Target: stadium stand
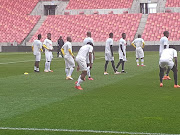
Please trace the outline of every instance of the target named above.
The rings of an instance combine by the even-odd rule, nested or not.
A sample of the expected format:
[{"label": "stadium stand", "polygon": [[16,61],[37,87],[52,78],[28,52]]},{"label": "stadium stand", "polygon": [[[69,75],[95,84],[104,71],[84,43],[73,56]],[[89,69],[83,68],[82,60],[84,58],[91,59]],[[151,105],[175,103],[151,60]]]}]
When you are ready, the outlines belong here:
[{"label": "stadium stand", "polygon": [[109,33],[112,32],[114,33],[114,40],[118,42],[121,37],[121,33],[123,32],[127,33],[127,40],[133,40],[137,30],[142,14],[109,14],[99,15],[95,14],[93,15],[70,15],[66,16],[62,15],[54,16],[48,16],[47,18],[40,28],[32,38],[30,41],[32,42],[37,36],[40,32],[42,35],[43,39],[46,38],[46,34],[49,32],[52,33],[52,38],[53,42],[56,42],[60,35],[64,37],[64,38],[67,36],[71,36],[74,43],[75,42],[82,42],[82,41],[86,36],[86,32],[91,30],[94,41],[102,41],[104,42],[108,36]]},{"label": "stadium stand", "polygon": [[24,39],[29,33],[40,18],[40,16],[28,16],[35,6],[37,4],[38,0],[26,0],[28,1],[20,0],[15,1],[9,0],[0,0],[1,5],[0,6],[0,12],[1,16],[0,23],[0,41],[3,42],[12,42],[17,41],[15,42],[21,43]]},{"label": "stadium stand", "polygon": [[143,35],[144,40],[149,41],[159,41],[162,36],[163,36],[163,32],[167,30],[168,32],[169,30],[170,34],[169,40],[172,41],[178,41],[180,38],[180,13],[159,13],[155,14],[149,14],[147,22],[144,30]]},{"label": "stadium stand", "polygon": [[180,7],[180,1],[178,0],[167,0],[166,5],[166,7]]},{"label": "stadium stand", "polygon": [[66,9],[68,10],[73,9],[114,9],[127,8],[131,8],[131,7],[133,0],[105,0],[107,1],[101,0],[88,0],[90,1],[86,0],[70,0],[70,1]]}]

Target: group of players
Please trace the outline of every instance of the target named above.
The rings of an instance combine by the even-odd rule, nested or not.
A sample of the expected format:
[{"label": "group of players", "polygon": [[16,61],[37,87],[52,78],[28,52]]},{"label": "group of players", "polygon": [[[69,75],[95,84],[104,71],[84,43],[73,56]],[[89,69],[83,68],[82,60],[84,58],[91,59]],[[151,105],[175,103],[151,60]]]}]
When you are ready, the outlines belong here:
[{"label": "group of players", "polygon": [[[72,43],[71,45],[72,40],[71,37],[67,37],[67,42],[62,46],[61,51],[63,55],[65,62],[65,67],[66,79],[69,80],[73,80],[72,75],[73,72],[75,67],[75,62],[76,60],[78,66],[77,69],[78,71],[82,71],[78,79],[75,83],[75,88],[79,90],[83,90],[82,86],[81,88],[81,83],[86,80],[85,79],[86,75],[88,75],[88,80],[93,80],[93,79],[90,72],[93,64],[93,61],[95,57],[93,49],[94,42],[92,38],[91,37],[91,32],[87,32],[87,37],[84,39],[83,44],[84,44],[80,49],[75,59],[75,57],[72,51]],[[174,73],[174,88],[178,88],[180,87],[177,83],[177,52],[174,48],[174,46],[169,46],[168,40],[169,34],[168,30],[164,32],[164,37],[161,38],[160,42],[160,46],[159,50],[160,58],[159,62],[160,72],[159,77],[160,75],[160,87],[164,87],[163,86],[162,80],[171,80],[171,79],[168,75],[171,69]],[[122,32],[122,37],[119,42],[119,61],[116,67],[115,67],[113,51],[113,33],[109,33],[109,37],[106,41],[105,50],[105,66],[104,75],[108,75],[107,68],[109,62],[113,63],[112,64],[112,67],[116,75],[123,73],[127,73],[124,69],[124,65],[127,60],[126,59],[126,45],[127,47],[126,38],[126,34]],[[41,34],[38,35],[38,39],[34,41],[33,45],[32,46],[33,52],[35,56],[35,61],[34,70],[35,72],[39,72],[39,63],[41,58],[42,46],[44,47],[45,51],[45,56],[46,60],[45,64],[45,68],[44,72],[53,72],[50,68],[51,61],[53,57],[52,53],[53,49],[51,38],[51,34],[49,32],[47,35],[47,39],[44,40],[43,45],[42,44],[40,40],[41,40]],[[138,35],[138,38],[134,40],[131,44],[132,46],[136,48],[136,60],[137,66],[140,66],[139,61],[140,58],[141,60],[141,66],[145,66],[144,63],[144,53],[143,49],[145,45],[144,41],[141,37],[141,35]],[[118,73],[118,69],[121,64],[122,66],[122,71]],[[168,67],[166,75],[164,77],[164,71],[166,68],[164,67]],[[175,63],[173,62],[173,58],[175,59]],[[166,50],[165,48],[166,45]]]}]

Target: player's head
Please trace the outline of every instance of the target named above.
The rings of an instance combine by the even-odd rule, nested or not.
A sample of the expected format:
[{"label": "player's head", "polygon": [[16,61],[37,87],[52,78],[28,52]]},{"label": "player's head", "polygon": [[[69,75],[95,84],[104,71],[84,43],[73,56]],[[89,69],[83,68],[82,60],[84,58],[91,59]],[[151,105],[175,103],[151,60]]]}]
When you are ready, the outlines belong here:
[{"label": "player's head", "polygon": [[59,39],[62,39],[62,36],[60,36]]},{"label": "player's head", "polygon": [[172,48],[176,50],[175,46],[173,45],[169,45],[169,48]]},{"label": "player's head", "polygon": [[142,35],[138,34],[138,38],[141,38],[141,36]]},{"label": "player's head", "polygon": [[67,40],[67,41],[72,42],[71,36],[70,38],[68,35]]},{"label": "player's head", "polygon": [[41,34],[38,34],[38,39],[39,41],[42,37]]},{"label": "player's head", "polygon": [[92,42],[88,42],[87,44],[93,46],[93,43]]},{"label": "player's head", "polygon": [[87,37],[91,37],[91,32],[87,32]]},{"label": "player's head", "polygon": [[167,39],[169,36],[169,32],[168,31],[164,31],[163,33],[165,37],[166,35]]},{"label": "player's head", "polygon": [[48,39],[51,40],[51,33],[48,33],[47,36]]},{"label": "player's head", "polygon": [[125,39],[126,39],[126,34],[124,33],[122,33],[122,38]]},{"label": "player's head", "polygon": [[110,33],[109,36],[109,38],[113,38],[113,33]]}]

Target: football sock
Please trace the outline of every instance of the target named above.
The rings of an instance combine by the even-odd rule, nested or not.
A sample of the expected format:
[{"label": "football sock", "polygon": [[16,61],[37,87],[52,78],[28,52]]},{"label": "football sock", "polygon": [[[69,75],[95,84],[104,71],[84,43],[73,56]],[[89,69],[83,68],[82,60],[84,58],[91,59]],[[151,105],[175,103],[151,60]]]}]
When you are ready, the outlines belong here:
[{"label": "football sock", "polygon": [[176,86],[177,84],[177,68],[176,70],[175,66],[173,66],[172,70],[174,74],[174,82]]},{"label": "football sock", "polygon": [[111,61],[114,72],[116,72],[117,71],[115,67],[114,61]]},{"label": "football sock", "polygon": [[37,68],[36,67],[35,65],[34,68],[35,72]]},{"label": "football sock", "polygon": [[141,65],[144,65],[144,59],[141,59]]},{"label": "football sock", "polygon": [[35,70],[39,72],[39,68],[38,68]]},{"label": "football sock", "polygon": [[67,68],[65,68],[66,77],[67,77],[69,73],[69,69]]},{"label": "football sock", "polygon": [[80,85],[83,81],[81,78],[81,74],[78,79],[78,84],[77,82],[76,86],[80,86]]},{"label": "football sock", "polygon": [[107,66],[109,62],[107,61],[106,60],[105,67],[105,73],[107,70]]},{"label": "football sock", "polygon": [[169,68],[168,67],[166,74],[166,76],[168,76],[171,69]]},{"label": "football sock", "polygon": [[91,76],[90,71],[90,67],[88,65],[87,70],[87,74],[89,78]]},{"label": "football sock", "polygon": [[161,84],[162,82],[162,81],[164,74],[164,69],[160,67],[160,74],[159,72],[160,79]]},{"label": "football sock", "polygon": [[122,61],[122,71],[124,71],[124,63],[126,62]]},{"label": "football sock", "polygon": [[70,68],[69,72],[69,76],[71,76],[74,70],[74,68]]},{"label": "football sock", "polygon": [[138,66],[139,64],[139,59],[136,59],[136,62]]},{"label": "football sock", "polygon": [[45,65],[45,70],[48,70],[48,62],[46,62]]},{"label": "football sock", "polygon": [[48,62],[48,71],[50,71],[50,62]]}]

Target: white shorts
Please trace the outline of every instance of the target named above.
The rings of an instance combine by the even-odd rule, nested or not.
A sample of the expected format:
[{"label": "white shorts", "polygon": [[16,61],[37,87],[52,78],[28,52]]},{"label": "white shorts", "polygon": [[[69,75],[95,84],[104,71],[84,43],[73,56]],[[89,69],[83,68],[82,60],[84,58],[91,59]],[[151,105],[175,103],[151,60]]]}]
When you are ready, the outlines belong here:
[{"label": "white shorts", "polygon": [[142,48],[136,48],[136,58],[144,58],[144,52]]},{"label": "white shorts", "polygon": [[33,56],[35,56],[35,61],[40,61],[41,59],[41,53],[39,53]]},{"label": "white shorts", "polygon": [[113,58],[111,53],[105,53],[105,61],[114,61],[114,56]]},{"label": "white shorts", "polygon": [[71,68],[75,67],[75,63],[73,58],[74,57],[65,55],[64,57],[65,63],[65,68]]},{"label": "white shorts", "polygon": [[78,64],[81,72],[82,71],[87,71],[87,66],[86,59],[85,59],[81,57],[76,57],[76,61]]},{"label": "white shorts", "polygon": [[[90,63],[89,58],[89,53],[86,59],[86,63],[89,64]],[[94,60],[93,56],[93,52],[92,55],[91,54],[92,57],[91,59],[92,61],[93,64],[93,58]]]},{"label": "white shorts", "polygon": [[168,66],[168,68],[172,69],[174,65],[174,62],[172,60],[160,59],[159,64],[161,68],[163,68],[167,66]]},{"label": "white shorts", "polygon": [[126,53],[125,51],[125,55],[124,57],[123,53],[119,53],[119,59],[123,59],[121,60],[126,61]]},{"label": "white shorts", "polygon": [[46,62],[51,61],[53,57],[52,52],[45,52],[45,54]]}]

